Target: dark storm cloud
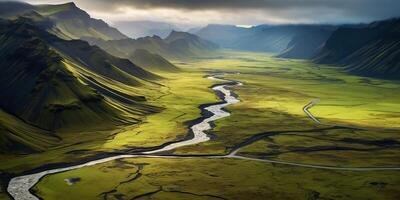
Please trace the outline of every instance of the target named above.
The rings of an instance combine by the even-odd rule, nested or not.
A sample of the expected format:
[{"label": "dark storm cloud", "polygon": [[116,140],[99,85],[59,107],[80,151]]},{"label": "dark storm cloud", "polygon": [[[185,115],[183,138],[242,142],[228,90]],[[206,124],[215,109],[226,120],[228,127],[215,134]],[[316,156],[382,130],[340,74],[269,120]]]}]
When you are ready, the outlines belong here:
[{"label": "dark storm cloud", "polygon": [[[91,0],[94,4],[104,9],[123,7],[131,7],[145,9],[163,8],[189,10],[241,10],[245,9],[252,10],[264,10],[268,12],[280,13],[281,12],[285,14],[287,18],[296,17],[298,13],[304,13],[317,19],[322,14],[341,14],[335,17],[341,18],[346,17],[367,18],[376,19],[392,17],[399,15],[400,5],[400,0],[111,0]],[[86,0],[81,0],[82,2]]]},{"label": "dark storm cloud", "polygon": [[[296,23],[300,22],[311,23],[324,23],[365,22],[399,16],[400,4],[400,0],[70,0],[75,2],[79,6],[92,13],[99,14],[107,19],[114,20],[116,16],[130,9],[132,14],[142,11],[148,11],[154,14],[154,17],[163,18],[163,13],[155,11],[158,9],[166,9],[175,11],[176,18],[195,20],[194,17],[199,18],[199,15],[194,15],[195,12],[214,11],[219,13],[218,17],[216,13],[213,16],[203,15],[204,21],[209,18],[211,23],[236,23],[247,23],[249,24],[273,21],[280,22],[291,22]],[[65,2],[69,0],[24,0],[31,3],[56,3]]]},{"label": "dark storm cloud", "polygon": [[118,6],[132,6],[138,8],[150,9],[153,8],[162,8],[183,9],[192,10],[215,9],[229,10],[230,9],[281,9],[304,8],[336,8],[345,10],[362,11],[378,10],[383,13],[388,10],[396,10],[400,9],[400,0],[111,0],[96,0],[91,2],[97,2],[103,6],[107,6],[108,8]]}]

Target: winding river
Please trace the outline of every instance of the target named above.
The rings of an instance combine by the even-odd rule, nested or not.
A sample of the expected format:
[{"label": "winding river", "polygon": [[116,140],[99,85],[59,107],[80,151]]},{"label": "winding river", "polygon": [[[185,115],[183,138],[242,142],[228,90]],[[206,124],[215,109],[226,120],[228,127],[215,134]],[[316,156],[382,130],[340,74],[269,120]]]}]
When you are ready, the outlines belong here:
[{"label": "winding river", "polygon": [[[8,185],[7,192],[16,200],[39,200],[39,198],[30,192],[31,188],[47,175],[58,173],[94,165],[118,159],[125,158],[143,157],[150,158],[162,158],[179,159],[202,158],[215,159],[226,158],[239,159],[294,166],[319,169],[330,170],[357,171],[370,171],[393,170],[400,170],[400,167],[338,167],[307,164],[301,163],[280,161],[265,159],[253,158],[236,155],[240,148],[234,149],[229,155],[215,156],[186,156],[156,155],[158,153],[175,149],[179,147],[201,143],[210,140],[210,137],[204,132],[211,129],[212,129],[211,122],[228,116],[231,114],[222,109],[229,105],[237,103],[240,101],[226,86],[239,86],[243,84],[237,81],[232,81],[214,77],[225,73],[218,73],[207,78],[218,81],[224,81],[225,83],[212,87],[212,89],[219,93],[223,94],[222,102],[205,107],[203,109],[208,111],[212,114],[190,127],[193,134],[193,137],[189,139],[177,142],[171,143],[158,149],[140,152],[140,154],[126,154],[110,156],[105,158],[89,161],[88,162],[67,167],[62,167],[43,171],[26,175],[18,176],[11,179]],[[318,99],[306,105],[303,110],[314,122],[321,123],[307,110],[318,102]]]},{"label": "winding river", "polygon": [[[47,170],[41,172],[15,177],[11,179],[8,185],[7,192],[16,200],[39,200],[39,198],[32,194],[30,190],[35,184],[39,182],[41,178],[47,175],[67,171],[98,164],[122,158],[141,157],[161,157],[159,156],[150,156],[153,154],[175,149],[179,147],[201,143],[209,140],[211,138],[204,132],[211,129],[212,129],[211,122],[222,118],[227,117],[231,114],[223,110],[224,107],[233,104],[238,103],[240,100],[235,97],[230,90],[225,87],[228,85],[242,85],[242,83],[235,81],[229,81],[215,77],[215,75],[213,76],[206,77],[212,80],[227,82],[225,84],[213,86],[212,89],[223,94],[223,102],[205,107],[204,109],[213,114],[200,122],[191,126],[190,128],[194,136],[190,139],[178,142],[172,143],[159,149],[149,151],[141,152],[143,155],[135,155],[129,154],[113,156],[96,160],[73,166],[66,167]],[[217,75],[222,75],[222,73],[218,73]]]}]

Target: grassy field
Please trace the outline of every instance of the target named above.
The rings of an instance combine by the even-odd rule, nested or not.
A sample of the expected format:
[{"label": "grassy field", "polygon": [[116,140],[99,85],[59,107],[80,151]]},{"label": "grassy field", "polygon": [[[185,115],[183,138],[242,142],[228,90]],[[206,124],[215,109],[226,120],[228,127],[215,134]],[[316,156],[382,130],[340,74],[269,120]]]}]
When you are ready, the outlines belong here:
[{"label": "grassy field", "polygon": [[[238,95],[241,102],[227,108],[233,115],[217,121],[212,132],[213,140],[200,144],[176,149],[173,154],[226,154],[238,147],[243,146],[238,153],[245,156],[300,163],[345,167],[365,167],[400,166],[400,137],[398,130],[389,130],[400,128],[400,94],[394,92],[400,89],[400,82],[367,78],[349,75],[333,67],[316,65],[300,60],[290,60],[276,59],[267,54],[257,53],[225,51],[216,57],[175,64],[184,70],[179,73],[166,73],[161,75],[168,78],[158,82],[164,86],[160,87],[158,95],[151,95],[149,102],[155,105],[166,108],[161,112],[148,116],[143,123],[134,126],[122,127],[118,130],[93,133],[70,133],[65,140],[68,145],[42,153],[30,155],[2,155],[0,170],[9,173],[16,173],[40,166],[46,163],[71,162],[100,153],[157,146],[169,141],[183,138],[187,132],[187,122],[200,116],[199,105],[219,101],[210,87],[214,82],[203,77],[211,71],[227,71],[241,73],[223,75],[222,77],[243,82],[244,86],[233,86],[233,91]],[[372,199],[398,199],[400,179],[398,172],[347,172],[320,170],[286,166],[231,159],[157,159],[130,159],[120,160],[49,176],[43,179],[35,188],[38,194],[45,199],[63,199],[62,194],[69,193],[68,199],[80,196],[81,199],[102,199],[106,196],[110,199],[197,199],[236,199],[270,197],[270,199],[328,199],[359,199],[366,196]],[[324,125],[313,122],[302,110],[303,106],[318,97],[322,101],[310,110]],[[77,177],[82,180],[73,185],[67,185],[64,179]],[[95,182],[97,187],[91,187]]]},{"label": "grassy field", "polygon": [[[282,165],[275,165],[264,163],[231,159],[165,159],[148,158],[144,159],[130,159],[118,160],[95,166],[53,175],[44,178],[34,189],[37,194],[45,199],[175,199],[315,199],[398,199],[400,192],[398,188],[400,184],[399,172],[342,172],[325,170],[307,169],[299,167],[290,167]],[[66,184],[66,179],[76,179],[76,183],[72,185]]]},{"label": "grassy field", "polygon": [[[399,130],[387,130],[399,128],[400,124],[400,98],[399,94],[393,92],[400,87],[399,82],[380,80],[349,75],[329,66],[319,66],[299,60],[288,60],[276,59],[264,54],[237,52],[226,52],[226,55],[219,59],[205,60],[192,64],[193,67],[234,72],[240,72],[240,74],[226,74],[224,78],[242,81],[245,85],[233,89],[242,102],[227,108],[232,112],[232,116],[217,121],[213,133],[216,139],[212,141],[194,146],[183,147],[174,152],[178,154],[226,154],[239,144],[257,134],[265,135],[261,138],[238,152],[243,155],[303,163],[339,166],[400,166],[399,152],[400,142]],[[316,98],[320,98],[321,102],[309,110],[325,125],[320,125],[312,121],[302,110],[305,105]],[[343,128],[338,127],[332,129],[333,126],[347,126]],[[380,156],[371,156],[372,152]]]}]

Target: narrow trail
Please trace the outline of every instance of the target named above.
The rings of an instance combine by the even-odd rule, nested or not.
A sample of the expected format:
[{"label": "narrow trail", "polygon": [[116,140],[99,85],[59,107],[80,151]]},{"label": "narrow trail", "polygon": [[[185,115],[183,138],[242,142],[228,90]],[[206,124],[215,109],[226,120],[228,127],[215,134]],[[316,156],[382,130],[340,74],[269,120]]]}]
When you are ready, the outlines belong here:
[{"label": "narrow trail", "polygon": [[[39,172],[15,177],[10,180],[7,189],[8,194],[16,200],[39,200],[39,198],[30,192],[30,189],[40,181],[44,177],[48,175],[72,170],[107,162],[118,159],[129,158],[159,158],[182,159],[194,159],[198,158],[211,159],[238,159],[278,164],[318,169],[352,171],[371,171],[394,170],[400,170],[400,167],[336,167],[298,163],[246,157],[237,155],[237,152],[246,145],[240,146],[227,155],[196,155],[181,156],[165,155],[155,155],[158,153],[175,149],[181,147],[201,143],[210,140],[210,137],[204,132],[212,129],[211,123],[216,120],[229,116],[231,114],[222,109],[227,106],[241,101],[225,86],[239,86],[243,84],[239,82],[214,77],[218,75],[223,75],[223,73],[216,73],[218,74],[206,77],[210,79],[224,82],[223,84],[215,85],[212,89],[223,94],[222,102],[205,107],[203,109],[211,113],[211,116],[205,118],[201,121],[191,126],[190,129],[193,134],[191,138],[183,141],[173,142],[159,148],[146,151],[138,152],[135,154],[131,154],[127,153],[118,155],[110,155],[107,157],[86,162],[82,164],[46,170]],[[309,105],[304,107],[303,110],[312,118],[313,118],[312,114],[306,111],[316,103],[310,103]],[[313,121],[320,123],[315,117]]]}]

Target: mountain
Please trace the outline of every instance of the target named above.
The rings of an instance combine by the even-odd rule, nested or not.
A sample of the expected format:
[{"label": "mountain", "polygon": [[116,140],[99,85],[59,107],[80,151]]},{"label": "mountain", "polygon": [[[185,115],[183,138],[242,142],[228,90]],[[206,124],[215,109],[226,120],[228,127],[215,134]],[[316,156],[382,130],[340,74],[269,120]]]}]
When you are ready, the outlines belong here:
[{"label": "mountain", "polygon": [[206,39],[225,48],[232,48],[234,47],[234,43],[240,39],[241,38],[249,36],[253,33],[253,29],[250,29],[239,27],[232,25],[227,25],[211,24],[195,32],[195,34],[202,38]]},{"label": "mountain", "polygon": [[314,57],[314,62],[322,64],[332,64],[345,67],[343,68],[348,71],[355,74],[383,78],[400,79],[400,19],[398,18],[374,22],[366,26],[356,26],[350,27],[346,26],[338,28],[330,37],[320,52]]},{"label": "mountain", "polygon": [[231,25],[209,25],[196,32],[196,35],[216,43],[225,48],[250,51],[259,51],[276,53],[280,54],[279,57],[294,58],[308,58],[314,55],[327,39],[336,27],[327,25],[260,25],[249,28],[238,27]]},{"label": "mountain", "polygon": [[116,29],[111,27],[107,24],[104,21],[92,18],[84,11],[79,8],[73,3],[69,3],[57,5],[32,5],[20,2],[0,2],[0,18],[15,19],[21,16],[27,17],[34,13],[35,17],[34,19],[38,20],[38,16],[40,16],[40,20],[49,22],[47,29],[62,38],[67,39],[80,39],[84,37],[91,37],[106,40],[111,40],[127,38],[127,37]]},{"label": "mountain", "polygon": [[[120,55],[128,59],[137,49],[143,49],[148,51],[153,54],[157,54],[163,57],[170,59],[185,59],[193,57],[198,57],[202,56],[209,55],[218,49],[218,45],[211,42],[203,39],[198,36],[189,33],[183,32],[172,31],[165,40],[158,36],[149,36],[141,38],[135,39],[126,39],[105,41],[100,39],[92,38],[85,38],[85,40],[89,41],[91,44],[96,45],[114,55]],[[135,62],[134,60],[131,61]]]},{"label": "mountain", "polygon": [[112,24],[116,27],[116,28],[127,35],[132,38],[137,38],[156,35],[162,38],[163,38],[167,37],[169,33],[173,30],[179,29],[175,26],[171,24],[163,22],[151,21],[120,21]]},{"label": "mountain", "polygon": [[277,57],[284,58],[307,59],[309,59],[316,55],[319,52],[334,30],[334,27],[320,26],[310,26],[302,28],[304,29],[300,31],[290,40],[287,46]]},{"label": "mountain", "polygon": [[86,42],[78,40],[63,40],[38,27],[31,19],[21,17],[12,21],[0,20],[0,75],[0,128],[2,141],[0,145],[0,150],[8,150],[13,147],[17,150],[42,150],[59,142],[63,137],[59,133],[67,132],[112,129],[124,124],[131,124],[140,122],[145,115],[159,111],[160,109],[147,103],[144,94],[152,88],[157,86],[154,81],[161,78],[137,66],[128,60],[115,57],[96,47],[91,46]]},{"label": "mountain", "polygon": [[132,61],[136,64],[151,72],[178,72],[180,69],[159,55],[157,54],[150,53],[149,51],[142,49],[137,49],[129,56]]},{"label": "mountain", "polygon": [[164,41],[168,44],[169,48],[173,53],[179,57],[191,57],[198,56],[207,55],[211,52],[215,51],[220,47],[214,43],[207,40],[205,40],[196,35],[185,32],[172,31]]}]

